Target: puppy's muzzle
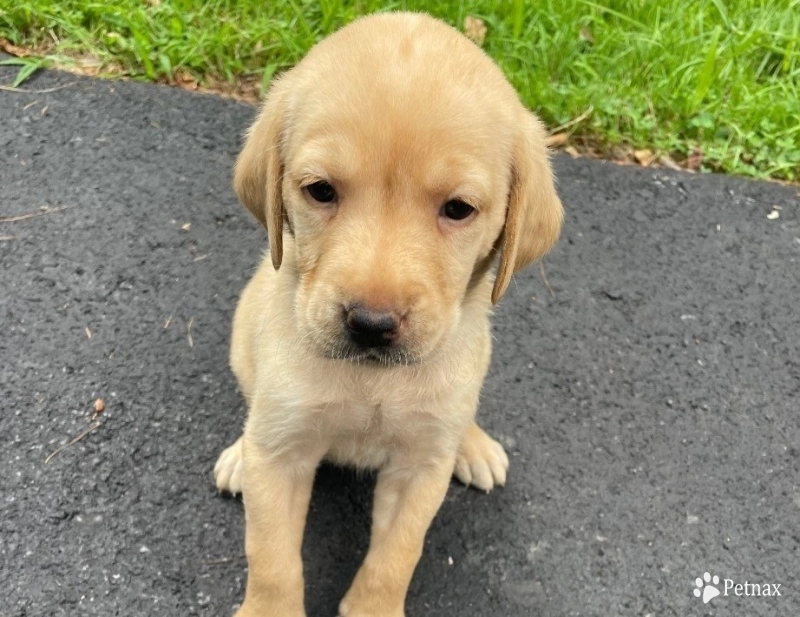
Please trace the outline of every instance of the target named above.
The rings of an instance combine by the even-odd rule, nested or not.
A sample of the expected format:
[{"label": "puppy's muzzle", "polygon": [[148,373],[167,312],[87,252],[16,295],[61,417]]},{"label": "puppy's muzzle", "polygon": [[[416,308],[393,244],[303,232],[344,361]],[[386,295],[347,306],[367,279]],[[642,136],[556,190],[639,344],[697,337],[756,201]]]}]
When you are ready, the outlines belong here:
[{"label": "puppy's muzzle", "polygon": [[344,316],[345,327],[350,341],[358,347],[364,349],[373,349],[390,347],[396,343],[399,335],[401,317],[395,312],[375,309],[361,305],[354,305],[349,308],[345,307]]}]

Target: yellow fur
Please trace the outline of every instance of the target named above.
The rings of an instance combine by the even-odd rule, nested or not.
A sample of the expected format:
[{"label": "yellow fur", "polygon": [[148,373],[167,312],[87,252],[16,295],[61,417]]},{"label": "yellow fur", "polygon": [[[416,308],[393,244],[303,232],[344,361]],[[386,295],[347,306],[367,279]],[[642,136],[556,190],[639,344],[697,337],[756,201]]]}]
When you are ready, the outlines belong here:
[{"label": "yellow fur", "polygon": [[[230,363],[248,402],[249,414],[243,437],[221,455],[215,470],[218,488],[244,494],[249,572],[245,601],[238,616],[303,617],[302,534],[314,473],[323,457],[339,463],[379,469],[370,550],[339,610],[342,617],[402,617],[407,586],[422,550],[424,535],[444,497],[451,475],[486,490],[505,482],[508,460],[501,446],[474,424],[480,391],[490,360],[489,316],[492,303],[500,299],[513,273],[544,254],[558,238],[562,218],[539,122],[524,108],[500,71],[477,47],[448,26],[427,16],[402,13],[360,19],[314,47],[303,61],[274,84],[236,165],[235,186],[240,199],[268,230],[271,251],[243,293],[234,320]],[[399,314],[398,340],[404,354],[382,363],[339,357],[343,309],[354,302]],[[468,202],[478,213],[460,222],[442,216],[439,209],[452,198]],[[317,203],[303,188],[316,181],[326,181],[337,191],[335,204]],[[490,266],[500,252],[496,281]]]}]

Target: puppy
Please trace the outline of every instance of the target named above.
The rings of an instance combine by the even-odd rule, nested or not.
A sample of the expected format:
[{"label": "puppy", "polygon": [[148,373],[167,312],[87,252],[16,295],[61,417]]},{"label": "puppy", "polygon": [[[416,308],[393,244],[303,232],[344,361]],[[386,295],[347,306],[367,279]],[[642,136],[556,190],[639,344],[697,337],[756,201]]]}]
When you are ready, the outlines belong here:
[{"label": "puppy", "polygon": [[452,476],[486,491],[505,482],[508,460],[503,448],[475,423],[479,394],[490,358],[489,308],[503,296],[513,274],[548,251],[559,235],[562,216],[540,124],[523,106],[502,73],[478,47],[451,27],[424,14],[394,13],[362,18],[315,46],[302,61],[273,84],[236,165],[234,184],[239,199],[267,229],[270,252],[244,291],[234,317],[230,362],[250,409],[243,436],[221,454],[214,471],[218,489],[244,495],[248,584],[238,617],[304,617],[301,542],[315,471],[322,460],[378,470],[369,551],[339,607],[340,617],[403,617],[406,591],[422,551],[424,536],[443,500]]}]

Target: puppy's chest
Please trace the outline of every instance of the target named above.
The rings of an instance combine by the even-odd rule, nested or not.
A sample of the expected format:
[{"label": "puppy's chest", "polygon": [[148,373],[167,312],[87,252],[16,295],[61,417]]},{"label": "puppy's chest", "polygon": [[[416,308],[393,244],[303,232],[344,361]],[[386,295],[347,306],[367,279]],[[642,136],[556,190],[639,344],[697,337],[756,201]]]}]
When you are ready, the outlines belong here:
[{"label": "puppy's chest", "polygon": [[314,443],[327,453],[327,458],[337,463],[367,468],[381,467],[389,458],[412,457],[417,460],[440,455],[452,441],[452,437],[463,431],[466,416],[453,400],[456,392],[450,384],[438,381],[429,373],[399,374],[395,372],[366,372],[362,366],[337,365],[334,370],[296,365],[285,387],[271,389],[279,394],[274,408],[281,418],[279,426],[291,425],[291,434],[302,443]]},{"label": "puppy's chest", "polygon": [[442,428],[434,417],[423,411],[399,407],[389,402],[371,402],[350,399],[319,409],[314,420],[315,432],[322,437],[327,446],[327,458],[337,463],[369,468],[381,467],[391,456],[409,455],[423,446],[423,442],[431,441],[433,447]]}]

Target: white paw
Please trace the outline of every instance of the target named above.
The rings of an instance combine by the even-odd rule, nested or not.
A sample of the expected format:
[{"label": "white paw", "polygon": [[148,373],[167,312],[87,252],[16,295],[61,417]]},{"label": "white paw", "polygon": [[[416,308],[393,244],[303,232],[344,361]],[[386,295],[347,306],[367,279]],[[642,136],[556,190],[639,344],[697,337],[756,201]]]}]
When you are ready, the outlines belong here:
[{"label": "white paw", "polygon": [[241,493],[242,489],[242,436],[237,441],[221,453],[215,465],[214,470],[215,481],[217,489],[221,492],[228,492],[234,495]]},{"label": "white paw", "polygon": [[454,472],[455,477],[466,485],[471,485],[488,492],[496,485],[501,486],[505,485],[509,461],[503,447],[475,424],[468,428],[462,441],[456,461]]}]

